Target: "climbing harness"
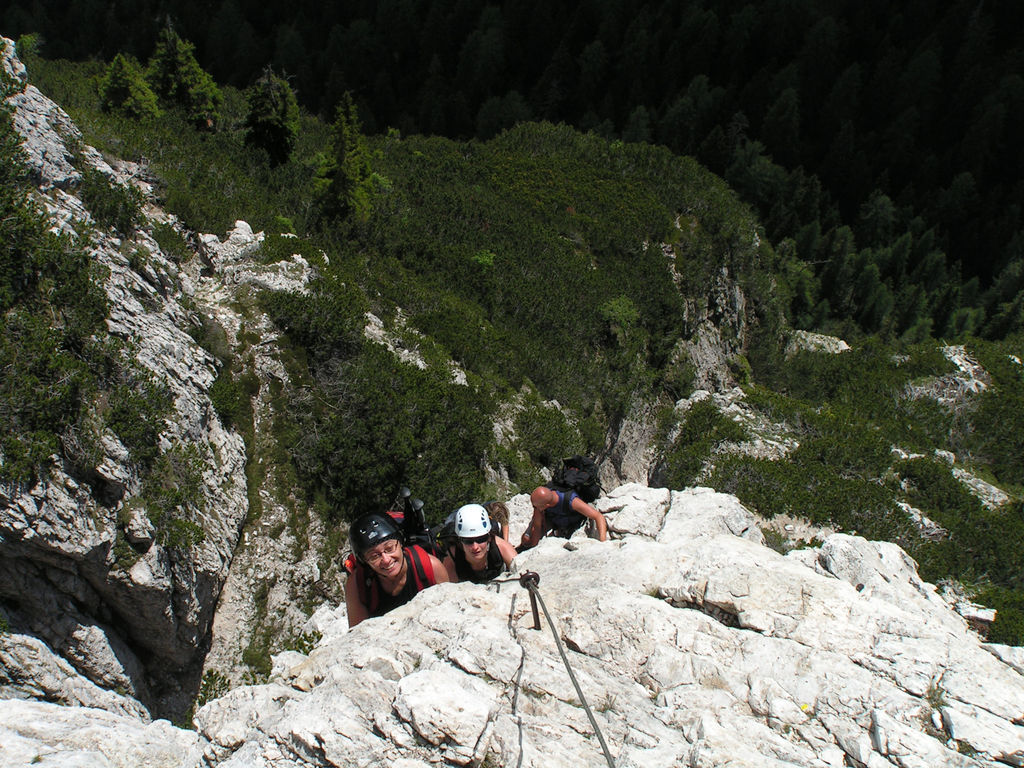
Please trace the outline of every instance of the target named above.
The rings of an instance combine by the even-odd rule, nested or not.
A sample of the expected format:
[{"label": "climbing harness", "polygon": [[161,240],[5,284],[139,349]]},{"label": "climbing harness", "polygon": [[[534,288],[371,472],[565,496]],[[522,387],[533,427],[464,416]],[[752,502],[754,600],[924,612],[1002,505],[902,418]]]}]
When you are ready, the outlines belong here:
[{"label": "climbing harness", "polygon": [[[530,595],[535,630],[540,630],[540,622],[538,610],[538,604],[543,611],[556,643],[561,658],[598,739],[609,768],[615,768],[615,763],[592,711],[574,674],[564,649],[558,632],[538,589],[539,575],[531,570],[521,574],[518,578],[520,585],[527,589]],[[519,683],[525,663],[521,663],[516,682],[515,698],[513,702],[513,715],[518,701]],[[520,744],[519,766],[522,761],[522,745]],[[500,581],[512,581],[512,578]]]}]

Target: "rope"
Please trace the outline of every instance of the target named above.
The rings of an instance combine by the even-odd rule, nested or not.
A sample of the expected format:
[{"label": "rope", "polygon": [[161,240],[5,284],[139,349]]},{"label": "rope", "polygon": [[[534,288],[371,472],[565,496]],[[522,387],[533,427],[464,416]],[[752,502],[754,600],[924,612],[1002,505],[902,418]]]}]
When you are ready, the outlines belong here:
[{"label": "rope", "polygon": [[508,625],[510,633],[521,649],[521,659],[514,683],[514,691],[511,714],[516,718],[518,727],[519,745],[518,757],[516,768],[521,768],[524,754],[523,745],[523,726],[522,717],[518,715],[517,709],[521,680],[525,667],[525,661],[526,651],[518,637],[517,627],[514,622],[515,608],[518,592],[512,598]]},{"label": "rope", "polygon": [[[519,578],[520,582],[540,604],[551,631],[564,664],[575,689],[593,727],[599,741],[606,760],[610,768],[615,768],[615,764],[595,717],[572,670],[567,656],[564,650],[559,634],[537,587],[540,578],[536,573],[526,572]],[[520,751],[520,761],[522,755]]]}]

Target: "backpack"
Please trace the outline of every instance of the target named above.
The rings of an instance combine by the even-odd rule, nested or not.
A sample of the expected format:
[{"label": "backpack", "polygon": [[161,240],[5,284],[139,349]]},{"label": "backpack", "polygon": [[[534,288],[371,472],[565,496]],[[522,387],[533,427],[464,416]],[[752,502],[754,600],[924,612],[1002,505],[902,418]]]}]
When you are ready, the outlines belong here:
[{"label": "backpack", "polygon": [[584,502],[591,503],[599,497],[603,490],[599,482],[597,464],[592,459],[582,456],[577,455],[562,459],[562,466],[554,472],[552,480],[547,486],[553,489],[564,492],[573,490]]},{"label": "backpack", "polygon": [[411,497],[407,488],[403,487],[399,493],[399,497],[386,512],[402,530],[406,546],[417,545],[439,559],[443,559],[446,553],[441,547],[436,535],[436,531],[428,526],[424,517],[422,501]]}]

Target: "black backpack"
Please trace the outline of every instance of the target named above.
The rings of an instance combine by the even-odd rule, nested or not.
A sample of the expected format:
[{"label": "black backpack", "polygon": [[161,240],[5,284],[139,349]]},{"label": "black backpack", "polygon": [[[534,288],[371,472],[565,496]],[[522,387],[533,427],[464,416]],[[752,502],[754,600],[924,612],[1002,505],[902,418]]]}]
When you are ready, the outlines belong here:
[{"label": "black backpack", "polygon": [[576,455],[562,459],[562,466],[554,472],[552,480],[547,486],[559,491],[574,491],[584,502],[591,503],[597,499],[603,491],[598,478],[598,466],[592,459],[582,456]]}]

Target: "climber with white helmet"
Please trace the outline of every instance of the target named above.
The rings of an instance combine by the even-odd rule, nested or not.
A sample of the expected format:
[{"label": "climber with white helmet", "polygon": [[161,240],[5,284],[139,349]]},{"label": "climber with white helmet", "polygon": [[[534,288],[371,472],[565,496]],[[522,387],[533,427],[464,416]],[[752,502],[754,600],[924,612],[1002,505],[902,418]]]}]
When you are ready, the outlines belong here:
[{"label": "climber with white helmet", "polygon": [[443,563],[451,582],[469,581],[480,583],[493,579],[508,569],[516,555],[516,550],[508,541],[497,535],[486,508],[477,502],[461,506],[455,513],[454,530],[457,541],[450,546]]},{"label": "climber with white helmet", "polygon": [[442,562],[418,545],[403,546],[404,540],[402,530],[389,514],[369,513],[355,520],[350,526],[349,541],[354,556],[346,567],[350,572],[345,588],[349,626],[353,627],[367,618],[381,615],[409,601],[419,592],[435,584],[449,581],[448,573]]}]

